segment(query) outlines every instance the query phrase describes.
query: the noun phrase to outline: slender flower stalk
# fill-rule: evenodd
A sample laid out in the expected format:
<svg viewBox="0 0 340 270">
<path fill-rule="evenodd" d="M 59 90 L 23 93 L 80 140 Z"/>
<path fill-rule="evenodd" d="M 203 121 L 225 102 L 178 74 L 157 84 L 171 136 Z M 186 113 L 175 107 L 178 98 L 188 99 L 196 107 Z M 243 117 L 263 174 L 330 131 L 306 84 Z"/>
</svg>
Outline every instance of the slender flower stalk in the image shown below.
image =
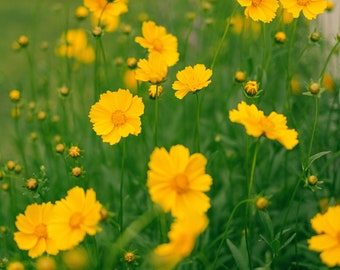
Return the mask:
<svg viewBox="0 0 340 270">
<path fill-rule="evenodd" d="M 196 92 L 196 98 L 197 104 L 196 102 L 197 107 L 196 112 L 196 124 L 194 140 L 195 140 L 195 145 L 198 153 L 199 151 L 200 153 L 200 111 L 201 103 L 200 99 L 198 95 L 200 93 Z"/>
<path fill-rule="evenodd" d="M 121 166 L 120 185 L 120 210 L 119 219 L 120 231 L 121 233 L 124 229 L 124 221 L 123 217 L 124 213 L 124 175 L 125 169 L 126 151 L 126 139 L 123 139 L 122 145 L 123 143 Z"/>
<path fill-rule="evenodd" d="M 154 147 L 158 146 L 158 125 L 159 107 L 159 86 L 160 85 L 156 84 L 155 105 L 154 112 Z"/>
</svg>

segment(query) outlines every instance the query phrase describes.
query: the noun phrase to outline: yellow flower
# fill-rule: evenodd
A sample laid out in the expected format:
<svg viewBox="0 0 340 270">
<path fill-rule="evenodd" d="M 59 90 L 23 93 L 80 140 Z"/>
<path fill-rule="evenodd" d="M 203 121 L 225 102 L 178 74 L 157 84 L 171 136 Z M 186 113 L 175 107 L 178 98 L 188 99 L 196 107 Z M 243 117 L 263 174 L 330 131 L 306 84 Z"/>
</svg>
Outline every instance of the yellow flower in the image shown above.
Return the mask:
<svg viewBox="0 0 340 270">
<path fill-rule="evenodd" d="M 163 91 L 163 88 L 160 84 L 159 86 L 155 85 L 151 85 L 148 90 L 148 95 L 149 93 L 150 98 L 155 99 L 156 97 L 156 92 L 158 97 L 159 97 Z"/>
<path fill-rule="evenodd" d="M 179 53 L 177 52 L 178 42 L 176 37 L 172 35 L 167 33 L 166 28 L 162 26 L 158 26 L 152 21 L 143 22 L 142 31 L 143 37 L 136 37 L 134 41 L 140 44 L 140 45 L 148 50 L 150 54 L 156 53 L 160 53 L 164 58 L 168 66 L 173 66 L 178 61 L 179 57 Z"/>
<path fill-rule="evenodd" d="M 100 95 L 100 100 L 91 107 L 89 114 L 90 122 L 93 123 L 93 128 L 97 135 L 102 136 L 103 142 L 107 142 L 111 145 L 118 143 L 122 137 L 126 137 L 130 134 L 137 135 L 141 132 L 141 121 L 140 117 L 144 112 L 144 105 L 140 97 L 132 95 L 129 90 L 120 89 L 116 92 L 108 91 L 105 93 Z"/>
<path fill-rule="evenodd" d="M 286 34 L 284 32 L 280 31 L 278 33 L 277 31 L 274 37 L 276 42 L 279 43 L 284 43 L 286 40 Z"/>
<path fill-rule="evenodd" d="M 94 61 L 95 55 L 94 50 L 92 46 L 88 45 L 87 40 L 86 32 L 82 29 L 77 29 L 73 30 L 68 30 L 68 32 L 63 34 L 60 40 L 60 44 L 56 47 L 55 52 L 58 56 L 71 58 L 75 58 L 78 61 L 84 63 L 90 63 Z"/>
<path fill-rule="evenodd" d="M 181 100 L 185 96 L 190 92 L 195 92 L 204 88 L 208 86 L 211 82 L 212 70 L 210 69 L 206 69 L 205 65 L 201 64 L 196 64 L 194 67 L 188 66 L 182 71 L 177 72 L 176 76 L 177 80 L 172 84 L 172 88 L 176 90 L 175 96 Z"/>
<path fill-rule="evenodd" d="M 152 84 L 156 84 L 161 82 L 164 81 L 167 75 L 168 67 L 164 59 L 161 54 L 157 53 L 154 53 L 149 55 L 149 59 L 148 60 L 144 59 L 140 59 L 137 64 L 137 68 L 135 74 L 135 76 L 136 80 L 143 81 L 147 82 L 148 81 L 152 83 Z"/>
<path fill-rule="evenodd" d="M 326 91 L 331 92 L 333 92 L 335 87 L 335 84 L 333 79 L 331 75 L 327 73 L 326 73 L 323 78 L 322 81 L 322 85 L 325 87 Z"/>
<path fill-rule="evenodd" d="M 11 101 L 16 102 L 20 100 L 21 96 L 21 92 L 19 90 L 13 89 L 15 90 L 11 90 L 9 93 L 9 97 Z"/>
<path fill-rule="evenodd" d="M 257 109 L 257 108 L 254 104 L 248 105 L 243 101 L 238 104 L 238 110 L 231 110 L 229 113 L 229 117 L 230 121 L 244 125 L 246 129 L 247 134 L 252 136 L 257 137 L 264 135 L 269 139 L 276 140 L 282 144 L 286 149 L 290 150 L 295 147 L 299 143 L 297 138 L 298 134 L 294 129 L 288 129 L 287 124 L 286 126 L 287 121 L 285 116 L 281 114 L 277 114 L 276 112 L 271 112 L 269 116 L 265 116 L 263 111 Z"/>
<path fill-rule="evenodd" d="M 277 0 L 237 0 L 240 5 L 246 8 L 244 12 L 247 17 L 249 17 L 255 21 L 263 21 L 264 23 L 268 23 L 272 21 L 275 18 L 277 9 L 278 9 L 279 5 Z"/>
<path fill-rule="evenodd" d="M 128 10 L 128 5 L 127 7 L 128 0 L 115 0 L 111 1 L 105 0 L 84 0 L 84 6 L 88 8 L 90 11 L 94 13 L 95 17 L 99 18 L 110 17 L 115 17 L 127 12 Z"/>
<path fill-rule="evenodd" d="M 155 250 L 152 258 L 152 262 L 156 269 L 173 269 L 181 260 L 189 255 L 192 251 L 194 247 L 197 236 L 205 230 L 208 224 L 208 218 L 204 215 L 189 215 L 185 217 L 178 219 L 171 225 L 171 229 L 167 236 L 171 242 L 159 245 Z"/>
<path fill-rule="evenodd" d="M 20 262 L 17 261 L 9 263 L 7 267 L 6 266 L 6 270 L 24 270 L 25 268 L 23 264 Z"/>
<path fill-rule="evenodd" d="M 100 220 L 100 211 L 102 206 L 96 199 L 96 194 L 93 189 L 88 189 L 86 192 L 81 188 L 77 186 L 69 190 L 66 197 L 55 203 L 53 218 L 48 228 L 48 233 L 56 242 L 59 249 L 64 250 L 71 249 L 80 243 L 85 238 L 86 234 L 95 235 L 100 229 L 97 225 Z"/>
<path fill-rule="evenodd" d="M 119 26 L 120 18 L 119 16 L 106 16 L 105 17 L 106 13 L 103 13 L 103 15 L 100 19 L 100 26 L 107 32 L 111 32 L 115 31 L 118 27 Z M 99 17 L 97 17 L 93 12 L 91 19 L 92 17 L 92 23 L 94 26 L 98 26 L 99 22 Z"/>
<path fill-rule="evenodd" d="M 212 183 L 212 177 L 204 172 L 207 161 L 203 154 L 197 153 L 190 155 L 189 149 L 181 145 L 171 146 L 169 153 L 165 148 L 155 148 L 150 157 L 147 185 L 150 194 L 153 201 L 161 206 L 165 212 L 171 211 L 172 215 L 176 217 L 180 217 L 190 213 L 195 213 L 204 214 L 210 207 L 210 202 L 209 198 L 204 192 L 208 191 Z"/>
<path fill-rule="evenodd" d="M 38 259 L 36 263 L 36 269 L 39 270 L 56 270 L 57 268 L 56 262 L 52 257 L 44 256 Z"/>
<path fill-rule="evenodd" d="M 247 82 L 244 87 L 244 89 L 245 93 L 249 96 L 254 96 L 258 93 L 259 89 L 259 86 L 257 82 L 255 81 L 247 81 Z"/>
<path fill-rule="evenodd" d="M 324 263 L 330 267 L 340 266 L 340 228 L 340 205 L 337 206 L 329 207 L 326 213 L 322 214 L 318 213 L 316 216 L 311 219 L 311 223 L 312 227 L 319 235 L 313 236 L 308 240 L 309 249 L 319 252 L 321 252 L 320 257 L 323 263 Z"/>
<path fill-rule="evenodd" d="M 302 11 L 304 16 L 309 20 L 316 18 L 316 16 L 324 12 L 327 7 L 327 1 L 323 0 L 280 0 L 281 3 L 284 9 L 287 9 L 288 12 L 292 14 L 294 18 L 298 18 L 300 14 L 301 10 Z"/>
<path fill-rule="evenodd" d="M 14 233 L 14 239 L 20 249 L 24 250 L 28 250 L 28 255 L 33 258 L 37 257 L 41 255 L 46 251 L 48 254 L 52 254 L 54 255 L 58 253 L 58 249 L 57 244 L 52 237 L 53 235 L 48 232 L 48 229 L 51 223 L 53 216 L 53 205 L 49 202 L 39 205 L 35 203 L 27 206 L 24 214 L 19 214 L 16 218 L 15 225 L 19 231 Z"/>
</svg>

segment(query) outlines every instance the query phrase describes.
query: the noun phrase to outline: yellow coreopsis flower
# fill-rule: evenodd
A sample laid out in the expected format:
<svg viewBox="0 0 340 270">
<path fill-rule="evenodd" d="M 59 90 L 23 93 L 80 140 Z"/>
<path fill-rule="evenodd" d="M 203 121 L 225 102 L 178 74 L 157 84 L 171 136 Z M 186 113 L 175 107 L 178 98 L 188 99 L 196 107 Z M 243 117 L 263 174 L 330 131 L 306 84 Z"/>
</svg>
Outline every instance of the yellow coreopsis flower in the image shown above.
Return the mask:
<svg viewBox="0 0 340 270">
<path fill-rule="evenodd" d="M 189 255 L 192 251 L 194 247 L 197 236 L 203 232 L 206 228 L 208 224 L 208 218 L 204 215 L 192 215 L 188 214 L 185 218 L 178 219 L 171 225 L 171 229 L 169 233 L 168 232 L 169 243 L 162 244 L 157 247 L 156 248 L 153 253 L 152 262 L 156 269 L 161 269 L 163 270 L 172 269 L 183 259 Z"/>
<path fill-rule="evenodd" d="M 288 12 L 292 14 L 294 18 L 298 18 L 300 14 L 301 10 L 303 14 L 309 21 L 317 17 L 316 16 L 324 12 L 327 7 L 327 1 L 323 0 L 280 0 L 281 3 L 284 9 L 287 9 Z"/>
<path fill-rule="evenodd" d="M 311 223 L 312 227 L 319 235 L 313 236 L 308 240 L 309 249 L 319 252 L 321 252 L 320 257 L 323 263 L 324 263 L 330 267 L 340 266 L 340 241 L 339 237 L 340 233 L 340 206 L 336 205 L 328 208 L 327 212 L 323 214 L 318 214 L 311 219 Z"/>
<path fill-rule="evenodd" d="M 51 223 L 53 216 L 53 204 L 49 202 L 39 205 L 35 203 L 27 206 L 24 214 L 20 214 L 16 217 L 16 221 L 15 225 L 19 231 L 14 233 L 14 239 L 20 249 L 24 250 L 28 250 L 28 255 L 33 258 L 37 257 L 41 255 L 45 252 L 53 255 L 57 254 L 59 250 L 56 241 L 52 239 L 53 235 L 48 232 L 48 229 Z"/>
<path fill-rule="evenodd" d="M 84 6 L 88 8 L 90 11 L 94 13 L 95 17 L 99 18 L 104 17 L 115 17 L 127 12 L 128 10 L 128 5 L 127 7 L 128 0 L 115 0 L 111 1 L 103 0 L 84 0 Z"/>
<path fill-rule="evenodd" d="M 64 250 L 70 249 L 78 245 L 85 238 L 86 234 L 95 235 L 100 229 L 97 225 L 101 218 L 100 213 L 102 206 L 96 199 L 96 194 L 93 189 L 88 189 L 86 192 L 81 188 L 77 186 L 69 190 L 66 197 L 55 203 L 54 210 L 54 214 L 49 227 L 48 228 L 48 233 L 56 242 L 59 249 Z"/>
<path fill-rule="evenodd" d="M 55 51 L 58 56 L 66 57 L 70 58 L 74 58 L 78 61 L 84 63 L 90 63 L 94 61 L 95 55 L 94 50 L 92 46 L 88 45 L 86 32 L 82 29 L 77 29 L 73 30 L 68 30 L 68 32 L 63 34 L 60 40 L 60 44 L 57 46 Z"/>
<path fill-rule="evenodd" d="M 103 142 L 107 142 L 111 145 L 118 143 L 122 137 L 126 137 L 130 134 L 137 135 L 141 132 L 141 121 L 140 117 L 144 112 L 144 105 L 141 98 L 137 96 L 133 96 L 129 90 L 121 89 L 116 92 L 108 91 L 105 93 L 100 95 L 100 100 L 91 107 L 89 114 L 90 121 L 93 123 L 93 128 L 97 135 L 102 136 Z"/>
<path fill-rule="evenodd" d="M 190 155 L 189 149 L 181 145 L 171 146 L 169 153 L 165 148 L 155 148 L 151 155 L 148 165 L 149 169 L 148 173 L 147 186 L 152 199 L 155 203 L 159 204 L 165 212 L 171 211 L 172 215 L 176 217 L 180 217 L 184 216 L 188 213 L 193 213 L 204 214 L 210 207 L 210 202 L 209 198 L 204 192 L 208 191 L 212 183 L 212 177 L 205 173 L 205 169 L 207 161 L 203 154 L 197 153 Z"/>
<path fill-rule="evenodd" d="M 246 8 L 244 12 L 244 14 L 248 17 L 249 17 L 255 21 L 263 21 L 264 23 L 268 23 L 272 21 L 275 18 L 277 9 L 278 9 L 279 5 L 277 0 L 237 0 L 240 5 Z"/>
<path fill-rule="evenodd" d="M 176 91 L 175 96 L 181 100 L 185 96 L 190 92 L 195 92 L 204 88 L 208 86 L 211 82 L 212 70 L 210 69 L 206 69 L 205 65 L 201 64 L 196 64 L 194 67 L 188 66 L 182 71 L 177 72 L 176 76 L 177 80 L 172 84 L 172 88 Z"/>
<path fill-rule="evenodd" d="M 140 45 L 148 50 L 150 54 L 157 53 L 161 54 L 164 58 L 168 66 L 172 66 L 177 63 L 179 57 L 179 53 L 177 52 L 178 42 L 176 37 L 170 34 L 168 34 L 166 28 L 162 26 L 158 26 L 152 21 L 143 22 L 142 31 L 143 37 L 136 37 L 134 41 L 140 44 Z"/>
<path fill-rule="evenodd" d="M 263 135 L 272 140 L 276 140 L 282 144 L 285 148 L 289 150 L 295 147 L 299 143 L 297 138 L 298 134 L 294 129 L 288 129 L 287 124 L 286 126 L 287 121 L 285 116 L 281 114 L 277 114 L 276 112 L 272 112 L 269 116 L 265 116 L 263 111 L 259 110 L 254 104 L 248 105 L 243 101 L 238 104 L 238 109 L 229 111 L 229 117 L 230 121 L 244 125 L 247 133 L 249 135 L 256 137 Z"/>
<path fill-rule="evenodd" d="M 151 82 L 152 84 L 156 84 L 161 82 L 165 80 L 168 71 L 168 67 L 164 59 L 161 54 L 157 53 L 152 53 L 154 54 L 150 54 L 148 59 L 140 59 L 137 64 L 137 68 L 135 72 L 135 76 L 136 80 L 147 82 Z"/>
</svg>

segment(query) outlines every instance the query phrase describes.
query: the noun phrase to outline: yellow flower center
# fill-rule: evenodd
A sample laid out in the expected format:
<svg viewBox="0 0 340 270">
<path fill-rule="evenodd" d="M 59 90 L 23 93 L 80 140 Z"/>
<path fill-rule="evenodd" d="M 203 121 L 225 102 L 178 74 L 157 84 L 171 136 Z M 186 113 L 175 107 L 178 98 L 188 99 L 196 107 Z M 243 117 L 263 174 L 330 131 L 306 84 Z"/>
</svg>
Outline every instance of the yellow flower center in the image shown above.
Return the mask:
<svg viewBox="0 0 340 270">
<path fill-rule="evenodd" d="M 177 174 L 174 178 L 174 182 L 176 191 L 181 194 L 187 192 L 189 188 L 189 181 L 186 175 L 184 174 Z"/>
<path fill-rule="evenodd" d="M 309 4 L 310 2 L 310 0 L 297 0 L 297 4 L 303 6 L 305 6 Z"/>
<path fill-rule="evenodd" d="M 120 111 L 122 110 L 116 110 L 118 111 L 113 112 L 111 116 L 111 120 L 114 125 L 117 126 L 121 126 L 121 125 L 125 124 L 126 120 L 126 116 L 125 116 L 124 112 Z"/>
<path fill-rule="evenodd" d="M 157 52 L 161 52 L 163 49 L 163 44 L 159 39 L 155 39 L 153 42 L 153 46 L 154 50 L 159 51 Z"/>
<path fill-rule="evenodd" d="M 36 235 L 40 238 L 47 238 L 47 232 L 46 225 L 44 224 L 40 224 L 36 226 L 34 230 L 35 235 Z"/>
<path fill-rule="evenodd" d="M 263 0 L 253 0 L 252 3 L 252 5 L 256 7 L 260 5 L 262 1 Z"/>
<path fill-rule="evenodd" d="M 69 225 L 73 228 L 79 228 L 80 226 L 83 222 L 84 218 L 82 214 L 83 213 L 77 212 L 75 212 L 71 217 L 69 221 Z"/>
</svg>

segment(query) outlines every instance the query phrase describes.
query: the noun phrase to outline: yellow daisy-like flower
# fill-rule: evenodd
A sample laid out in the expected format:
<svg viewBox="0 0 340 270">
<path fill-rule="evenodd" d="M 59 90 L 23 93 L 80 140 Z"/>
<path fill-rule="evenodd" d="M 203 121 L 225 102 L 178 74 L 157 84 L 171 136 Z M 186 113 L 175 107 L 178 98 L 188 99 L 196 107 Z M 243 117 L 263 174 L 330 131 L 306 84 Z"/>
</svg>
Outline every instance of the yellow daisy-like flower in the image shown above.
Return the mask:
<svg viewBox="0 0 340 270">
<path fill-rule="evenodd" d="M 35 203 L 27 206 L 24 214 L 19 214 L 16 218 L 15 225 L 19 231 L 14 233 L 14 239 L 20 249 L 24 250 L 28 250 L 28 255 L 33 258 L 35 258 L 41 255 L 45 252 L 55 255 L 59 252 L 58 247 L 56 242 L 52 238 L 53 235 L 48 232 L 48 229 L 51 223 L 53 212 L 53 205 L 50 202 L 39 205 Z"/>
<path fill-rule="evenodd" d="M 95 235 L 100 229 L 97 225 L 101 218 L 100 213 L 102 206 L 96 199 L 96 194 L 93 189 L 88 189 L 86 192 L 81 188 L 77 186 L 68 191 L 67 196 L 59 201 L 56 202 L 54 209 L 54 214 L 49 227 L 48 228 L 48 233 L 56 242 L 59 249 L 64 250 L 70 249 L 78 245 L 85 238 L 86 234 Z"/>
<path fill-rule="evenodd" d="M 15 262 L 10 262 L 6 268 L 6 270 L 25 270 L 25 267 L 21 262 L 17 261 L 13 261 Z"/>
<path fill-rule="evenodd" d="M 237 0 L 240 5 L 246 8 L 244 12 L 247 17 L 249 17 L 255 21 L 261 21 L 265 23 L 268 23 L 272 21 L 276 16 L 276 12 L 279 6 L 279 4 L 277 0 Z"/>
<path fill-rule="evenodd" d="M 156 53 L 160 53 L 164 58 L 168 66 L 172 66 L 178 62 L 179 58 L 179 53 L 177 52 L 178 42 L 176 37 L 170 34 L 168 34 L 166 28 L 162 26 L 158 26 L 152 21 L 143 22 L 142 31 L 143 37 L 136 37 L 134 42 L 136 42 L 148 50 L 150 54 Z"/>
<path fill-rule="evenodd" d="M 322 214 L 318 214 L 311 219 L 311 223 L 312 227 L 319 235 L 313 236 L 308 240 L 309 249 L 319 252 L 321 252 L 320 257 L 323 263 L 324 263 L 330 267 L 340 266 L 340 209 L 340 205 L 337 206 L 329 207 L 326 213 Z"/>
<path fill-rule="evenodd" d="M 127 12 L 128 10 L 128 5 L 127 7 L 128 0 L 115 0 L 111 1 L 103 0 L 84 0 L 84 6 L 88 8 L 91 12 L 93 12 L 94 16 L 98 18 L 111 17 L 115 17 Z"/>
<path fill-rule="evenodd" d="M 171 146 L 169 153 L 165 148 L 155 148 L 150 157 L 147 183 L 147 186 L 152 199 L 155 203 L 159 204 L 165 212 L 171 211 L 172 215 L 176 217 L 180 217 L 184 216 L 188 213 L 193 213 L 204 214 L 210 207 L 210 202 L 209 198 L 204 192 L 208 191 L 212 183 L 212 177 L 205 173 L 205 169 L 207 161 L 203 154 L 197 153 L 190 155 L 189 149 L 181 145 Z"/>
<path fill-rule="evenodd" d="M 292 14 L 294 18 L 298 18 L 300 14 L 301 10 L 303 14 L 309 21 L 317 17 L 316 16 L 324 12 L 327 7 L 327 1 L 323 0 L 280 0 L 281 3 L 284 9 L 287 9 L 288 12 Z"/>
<path fill-rule="evenodd" d="M 86 32 L 82 29 L 75 29 L 73 30 L 68 30 L 68 32 L 63 34 L 60 40 L 60 44 L 56 47 L 55 52 L 58 56 L 71 58 L 75 58 L 78 61 L 84 63 L 90 63 L 94 61 L 95 57 L 94 50 L 92 46 L 88 45 Z"/>
<path fill-rule="evenodd" d="M 288 129 L 287 124 L 286 126 L 287 121 L 285 116 L 281 114 L 277 114 L 276 112 L 271 112 L 269 116 L 265 116 L 263 111 L 259 110 L 254 104 L 248 105 L 243 101 L 238 104 L 238 109 L 229 111 L 229 117 L 230 121 L 244 125 L 246 129 L 247 134 L 252 136 L 257 137 L 264 135 L 269 139 L 276 140 L 282 144 L 286 149 L 290 150 L 295 147 L 299 143 L 297 138 L 298 134 L 294 129 Z"/>
<path fill-rule="evenodd" d="M 168 67 L 164 59 L 161 54 L 157 53 L 154 53 L 149 55 L 149 59 L 140 59 L 137 64 L 137 68 L 135 72 L 135 76 L 136 80 L 147 82 L 151 82 L 152 84 L 156 84 L 161 82 L 165 80 L 168 71 Z"/>
<path fill-rule="evenodd" d="M 137 136 L 141 131 L 141 121 L 140 117 L 144 112 L 144 105 L 141 98 L 137 96 L 133 96 L 129 90 L 121 89 L 116 92 L 108 91 L 105 93 L 100 95 L 100 100 L 91 107 L 89 114 L 90 122 L 93 123 L 93 128 L 97 135 L 102 136 L 103 142 L 107 142 L 111 145 L 118 143 L 122 137 L 127 137 L 130 133 Z"/>
<path fill-rule="evenodd" d="M 190 92 L 195 92 L 202 89 L 208 86 L 211 82 L 212 70 L 210 69 L 206 69 L 205 65 L 201 64 L 197 64 L 193 67 L 189 66 L 185 67 L 185 69 L 181 71 L 177 72 L 176 76 L 177 80 L 172 84 L 172 88 L 176 91 L 175 96 L 181 100 L 185 96 Z"/>
<path fill-rule="evenodd" d="M 152 258 L 152 262 L 156 269 L 172 269 L 183 259 L 189 255 L 192 251 L 194 247 L 196 238 L 200 234 L 205 230 L 208 225 L 208 218 L 204 215 L 189 215 L 182 219 L 178 219 L 171 225 L 171 229 L 167 236 L 171 242 L 159 245 L 155 250 Z"/>
</svg>

